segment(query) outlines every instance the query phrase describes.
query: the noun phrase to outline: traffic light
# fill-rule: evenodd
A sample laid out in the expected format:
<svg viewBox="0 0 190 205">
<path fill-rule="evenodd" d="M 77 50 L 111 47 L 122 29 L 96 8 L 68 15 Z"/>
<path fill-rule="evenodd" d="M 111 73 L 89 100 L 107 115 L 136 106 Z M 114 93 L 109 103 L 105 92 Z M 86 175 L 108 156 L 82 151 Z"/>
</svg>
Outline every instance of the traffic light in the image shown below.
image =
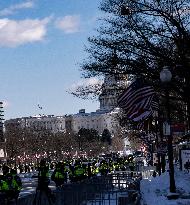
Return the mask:
<svg viewBox="0 0 190 205">
<path fill-rule="evenodd" d="M 3 117 L 4 117 L 3 111 L 4 113 L 3 108 L 3 102 L 0 102 L 0 142 L 3 142 L 4 141 L 3 132 L 3 119 L 4 121 Z"/>
</svg>

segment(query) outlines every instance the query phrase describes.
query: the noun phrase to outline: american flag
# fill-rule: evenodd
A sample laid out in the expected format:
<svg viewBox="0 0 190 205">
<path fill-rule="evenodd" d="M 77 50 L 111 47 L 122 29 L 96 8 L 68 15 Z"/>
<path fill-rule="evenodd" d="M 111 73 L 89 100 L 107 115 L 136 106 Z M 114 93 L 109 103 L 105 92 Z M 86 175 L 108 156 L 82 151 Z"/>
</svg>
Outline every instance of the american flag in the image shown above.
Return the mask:
<svg viewBox="0 0 190 205">
<path fill-rule="evenodd" d="M 155 95 L 152 100 L 151 105 L 151 109 L 154 111 L 158 111 L 159 109 L 159 100 L 157 96 Z"/>
<path fill-rule="evenodd" d="M 139 130 L 143 130 L 145 125 L 145 122 L 143 121 L 142 121 L 138 122 L 138 124 L 136 126 L 137 129 Z"/>
<path fill-rule="evenodd" d="M 137 130 L 142 130 L 147 129 L 147 123 L 146 123 L 148 118 L 153 114 L 153 112 L 158 111 L 159 109 L 159 100 L 157 96 L 155 94 L 153 98 L 150 106 L 152 107 L 150 108 L 152 112 L 151 113 L 150 111 L 150 116 L 147 116 L 146 119 L 136 122 L 137 123 L 136 126 Z"/>
<path fill-rule="evenodd" d="M 154 95 L 155 94 L 154 90 L 152 86 L 147 86 L 142 84 L 142 81 L 137 80 L 129 86 L 119 97 L 118 99 L 118 103 L 119 107 L 123 108 L 128 119 L 135 121 L 135 122 L 146 119 L 150 116 L 152 115 L 151 103 Z"/>
</svg>

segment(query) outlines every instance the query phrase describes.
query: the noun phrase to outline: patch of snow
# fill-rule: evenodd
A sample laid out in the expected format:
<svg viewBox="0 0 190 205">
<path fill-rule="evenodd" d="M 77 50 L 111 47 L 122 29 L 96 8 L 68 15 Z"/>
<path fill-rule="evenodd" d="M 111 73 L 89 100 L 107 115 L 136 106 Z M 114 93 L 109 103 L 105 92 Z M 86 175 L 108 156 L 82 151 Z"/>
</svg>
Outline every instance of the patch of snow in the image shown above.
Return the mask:
<svg viewBox="0 0 190 205">
<path fill-rule="evenodd" d="M 188 200 L 188 196 L 190 197 L 190 174 L 186 173 L 183 172 L 177 169 L 175 169 L 175 178 L 176 190 L 180 195 L 181 196 L 185 196 L 184 198 L 180 197 L 179 198 L 179 199 L 172 200 L 168 200 L 166 196 L 170 193 L 169 190 L 169 172 L 164 173 L 160 176 L 155 177 L 150 177 L 147 179 L 142 179 L 140 187 L 141 187 L 142 201 L 141 205 L 153 205 L 151 204 L 160 205 L 190 205 L 190 198 Z"/>
</svg>

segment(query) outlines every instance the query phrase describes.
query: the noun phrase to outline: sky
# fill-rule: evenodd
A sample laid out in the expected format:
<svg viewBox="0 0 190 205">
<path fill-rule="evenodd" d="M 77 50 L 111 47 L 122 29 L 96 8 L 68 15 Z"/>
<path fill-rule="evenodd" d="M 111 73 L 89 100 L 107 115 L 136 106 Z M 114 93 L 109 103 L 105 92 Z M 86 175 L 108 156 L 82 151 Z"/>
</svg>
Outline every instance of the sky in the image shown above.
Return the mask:
<svg viewBox="0 0 190 205">
<path fill-rule="evenodd" d="M 83 100 L 71 95 L 67 91 L 74 88 L 77 84 L 81 84 L 81 76 L 80 65 L 87 55 L 84 49 L 88 43 L 87 38 L 93 35 L 98 24 L 97 19 L 101 14 L 98 8 L 100 0 L 7 0 L 5 1 L 1 0 L 0 3 L 0 101 L 4 101 L 4 116 L 5 120 L 20 117 L 26 117 L 40 114 L 51 115 L 75 114 L 80 109 L 84 108 L 88 112 L 92 112 L 99 108 L 99 101 Z"/>
</svg>

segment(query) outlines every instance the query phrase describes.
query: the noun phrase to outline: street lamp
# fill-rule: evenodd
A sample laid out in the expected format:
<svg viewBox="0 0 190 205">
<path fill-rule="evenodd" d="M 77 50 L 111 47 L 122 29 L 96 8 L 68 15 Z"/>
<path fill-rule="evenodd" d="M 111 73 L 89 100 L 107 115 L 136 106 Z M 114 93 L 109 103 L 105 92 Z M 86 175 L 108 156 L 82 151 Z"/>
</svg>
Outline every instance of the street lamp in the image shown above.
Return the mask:
<svg viewBox="0 0 190 205">
<path fill-rule="evenodd" d="M 166 105 L 166 110 L 167 126 L 167 130 L 165 134 L 166 136 L 167 134 L 168 142 L 168 155 L 169 167 L 170 185 L 170 192 L 172 193 L 176 193 L 176 189 L 174 176 L 174 172 L 173 155 L 173 147 L 172 145 L 173 137 L 171 133 L 170 124 L 170 113 L 169 96 L 169 90 L 167 84 L 171 81 L 172 77 L 172 73 L 170 71 L 168 67 L 164 67 L 162 71 L 160 73 L 160 78 L 161 82 L 165 85 L 165 89 Z"/>
<path fill-rule="evenodd" d="M 167 66 L 165 66 L 160 73 L 160 76 L 161 82 L 165 83 L 169 83 L 170 82 L 172 78 L 172 74 Z"/>
</svg>

